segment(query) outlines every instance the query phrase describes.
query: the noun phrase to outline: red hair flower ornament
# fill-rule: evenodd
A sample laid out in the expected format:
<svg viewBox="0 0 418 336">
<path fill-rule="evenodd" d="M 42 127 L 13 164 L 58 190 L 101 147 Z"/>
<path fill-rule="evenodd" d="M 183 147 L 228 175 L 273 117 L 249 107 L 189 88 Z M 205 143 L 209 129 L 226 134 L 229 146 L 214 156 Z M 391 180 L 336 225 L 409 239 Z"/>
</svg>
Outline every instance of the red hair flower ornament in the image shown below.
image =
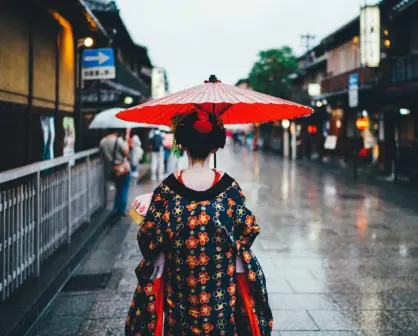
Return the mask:
<svg viewBox="0 0 418 336">
<path fill-rule="evenodd" d="M 198 120 L 193 124 L 193 128 L 197 130 L 198 132 L 203 133 L 209 133 L 212 131 L 213 127 L 209 120 L 209 116 L 204 112 L 199 111 L 198 110 L 197 115 Z"/>
</svg>

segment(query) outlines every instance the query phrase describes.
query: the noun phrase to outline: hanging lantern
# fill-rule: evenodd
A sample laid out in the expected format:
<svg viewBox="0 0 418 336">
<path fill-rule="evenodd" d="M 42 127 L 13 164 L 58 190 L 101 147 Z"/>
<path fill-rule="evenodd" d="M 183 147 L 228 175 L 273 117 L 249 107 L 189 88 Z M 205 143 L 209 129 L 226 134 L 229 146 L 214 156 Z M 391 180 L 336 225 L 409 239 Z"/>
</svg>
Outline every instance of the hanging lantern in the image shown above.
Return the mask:
<svg viewBox="0 0 418 336">
<path fill-rule="evenodd" d="M 309 125 L 308 128 L 308 133 L 313 134 L 317 133 L 317 127 L 314 125 Z"/>
<path fill-rule="evenodd" d="M 356 121 L 356 126 L 358 129 L 363 131 L 364 130 L 368 128 L 369 126 L 369 122 L 368 118 L 358 118 Z"/>
<path fill-rule="evenodd" d="M 284 121 L 283 119 L 281 123 L 283 128 L 286 129 L 290 127 L 290 121 L 285 119 Z"/>
</svg>

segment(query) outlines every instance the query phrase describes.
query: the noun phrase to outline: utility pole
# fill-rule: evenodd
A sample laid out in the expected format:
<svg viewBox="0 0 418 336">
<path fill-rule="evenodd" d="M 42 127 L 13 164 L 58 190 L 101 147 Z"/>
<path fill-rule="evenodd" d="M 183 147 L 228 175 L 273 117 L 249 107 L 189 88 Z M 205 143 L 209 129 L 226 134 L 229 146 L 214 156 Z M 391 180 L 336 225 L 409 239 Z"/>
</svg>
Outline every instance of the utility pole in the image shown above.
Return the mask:
<svg viewBox="0 0 418 336">
<path fill-rule="evenodd" d="M 311 41 L 314 41 L 316 37 L 315 35 L 312 35 L 308 33 L 300 36 L 303 44 L 305 45 L 306 51 L 307 53 L 311 48 Z"/>
<path fill-rule="evenodd" d="M 304 34 L 300 35 L 302 43 L 305 47 L 305 56 L 304 61 L 305 65 L 307 65 L 313 61 L 313 58 L 311 52 L 310 54 L 311 46 L 311 42 L 315 41 L 316 36 L 309 33 Z M 292 156 L 293 160 L 296 160 L 297 152 L 297 147 L 296 142 L 297 138 L 296 132 L 297 128 L 295 123 L 291 123 L 293 124 L 292 139 Z M 308 138 L 307 143 L 310 143 L 311 139 L 311 134 L 308 133 L 306 124 L 303 122 L 301 123 L 306 125 L 300 126 L 304 128 L 303 129 L 302 133 L 304 138 L 303 143 Z M 305 145 L 302 149 L 302 151 L 306 151 Z M 310 152 L 308 158 L 311 159 L 310 156 Z M 307 153 L 305 152 L 306 157 Z"/>
</svg>

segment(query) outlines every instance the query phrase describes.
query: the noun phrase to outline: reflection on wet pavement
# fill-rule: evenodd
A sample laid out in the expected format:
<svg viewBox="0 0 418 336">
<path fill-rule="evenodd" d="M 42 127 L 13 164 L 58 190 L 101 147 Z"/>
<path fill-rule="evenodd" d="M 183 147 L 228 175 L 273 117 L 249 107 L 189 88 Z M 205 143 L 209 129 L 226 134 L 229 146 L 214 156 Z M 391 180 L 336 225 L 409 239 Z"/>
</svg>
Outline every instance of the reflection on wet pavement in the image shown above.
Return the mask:
<svg viewBox="0 0 418 336">
<path fill-rule="evenodd" d="M 274 336 L 325 335 L 345 336 L 350 335 L 418 335 L 418 217 L 413 210 L 402 206 L 402 200 L 393 195 L 393 202 L 382 196 L 383 191 L 377 187 L 357 185 L 308 165 L 282 160 L 275 155 L 247 151 L 241 148 L 228 148 L 218 156 L 219 166 L 237 179 L 246 194 L 248 205 L 256 215 L 261 228 L 261 233 L 253 248 L 265 271 L 272 309 L 274 310 Z M 37 335 L 50 334 L 56 324 L 73 335 L 123 335 L 123 321 L 133 293 L 136 280 L 133 271 L 139 260 L 138 249 L 135 239 L 136 227 L 126 221 L 121 221 L 108 235 L 83 266 L 81 273 L 112 271 L 113 275 L 111 283 L 106 289 L 98 292 L 61 294 L 56 303 L 48 321 Z M 151 191 L 155 184 L 148 182 L 131 190 L 131 199 L 138 194 Z M 80 302 L 74 312 L 68 311 L 68 302 Z M 101 258 L 110 249 L 113 257 Z"/>
<path fill-rule="evenodd" d="M 274 311 L 276 335 L 418 335 L 418 272 L 418 216 L 411 210 L 387 201 L 377 196 L 381 191 L 347 182 L 336 176 L 319 171 L 315 168 L 289 161 L 280 160 L 275 156 L 255 152 L 251 153 L 242 151 L 244 165 L 243 169 L 231 169 L 230 161 L 219 159 L 220 166 L 237 178 L 245 192 L 249 203 L 255 213 L 262 228 L 262 233 L 254 247 L 267 276 L 271 305 Z"/>
</svg>

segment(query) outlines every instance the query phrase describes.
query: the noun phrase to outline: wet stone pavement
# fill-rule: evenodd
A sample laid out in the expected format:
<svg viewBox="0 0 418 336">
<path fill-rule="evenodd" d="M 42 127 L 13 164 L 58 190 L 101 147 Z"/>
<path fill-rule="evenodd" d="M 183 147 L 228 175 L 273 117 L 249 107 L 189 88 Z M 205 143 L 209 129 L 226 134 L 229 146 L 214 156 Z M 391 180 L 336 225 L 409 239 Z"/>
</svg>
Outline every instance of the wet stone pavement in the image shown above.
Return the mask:
<svg viewBox="0 0 418 336">
<path fill-rule="evenodd" d="M 354 335 L 370 336 L 381 335 L 418 335 L 418 217 L 414 210 L 402 206 L 402 199 L 381 188 L 350 183 L 318 168 L 283 160 L 274 155 L 247 152 L 242 149 L 227 148 L 218 158 L 219 165 L 239 181 L 246 194 L 249 206 L 257 216 L 262 231 L 253 248 L 265 270 L 271 306 L 274 312 L 274 336 L 327 335 L 343 336 Z M 123 335 L 124 320 L 136 285 L 134 270 L 140 260 L 136 239 L 136 226 L 127 218 L 114 226 L 78 270 L 77 275 L 108 275 L 108 282 L 99 289 L 79 292 L 76 287 L 60 294 L 34 335 Z M 155 184 L 145 182 L 131 189 L 131 200 L 136 195 L 152 191 Z"/>
</svg>

